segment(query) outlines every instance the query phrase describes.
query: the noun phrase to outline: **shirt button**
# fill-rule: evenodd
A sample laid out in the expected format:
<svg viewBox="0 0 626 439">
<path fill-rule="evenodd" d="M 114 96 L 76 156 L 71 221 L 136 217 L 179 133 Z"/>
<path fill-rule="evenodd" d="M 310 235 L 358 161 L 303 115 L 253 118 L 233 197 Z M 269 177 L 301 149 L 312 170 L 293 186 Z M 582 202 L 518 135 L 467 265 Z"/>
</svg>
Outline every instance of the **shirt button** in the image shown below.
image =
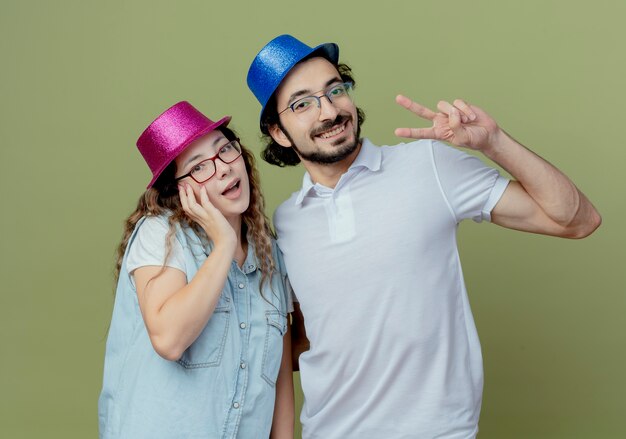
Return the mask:
<svg viewBox="0 0 626 439">
<path fill-rule="evenodd" d="M 238 287 L 241 289 L 242 289 L 246 286 L 242 283 L 239 283 Z"/>
<path fill-rule="evenodd" d="M 239 323 L 241 324 L 239 325 L 241 329 L 245 329 L 247 325 L 245 324 L 247 323 L 241 322 L 243 323 Z"/>
<path fill-rule="evenodd" d="M 241 405 L 237 402 L 234 402 L 233 404 L 233 408 L 238 409 L 240 406 Z"/>
<path fill-rule="evenodd" d="M 246 363 L 242 362 L 240 365 L 241 369 L 245 369 L 246 367 Z"/>
</svg>

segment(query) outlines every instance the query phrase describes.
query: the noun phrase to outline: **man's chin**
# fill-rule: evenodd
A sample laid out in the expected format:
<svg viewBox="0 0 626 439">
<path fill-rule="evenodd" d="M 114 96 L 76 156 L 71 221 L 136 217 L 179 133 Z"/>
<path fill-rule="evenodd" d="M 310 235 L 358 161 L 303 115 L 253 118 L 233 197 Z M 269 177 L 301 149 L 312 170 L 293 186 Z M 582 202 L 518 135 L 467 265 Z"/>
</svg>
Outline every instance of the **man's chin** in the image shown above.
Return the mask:
<svg viewBox="0 0 626 439">
<path fill-rule="evenodd" d="M 359 142 L 353 139 L 351 142 L 342 144 L 344 142 L 341 138 L 337 140 L 337 145 L 330 145 L 334 148 L 330 151 L 317 151 L 309 153 L 303 153 L 296 148 L 296 151 L 302 160 L 320 164 L 331 164 L 339 162 L 349 157 L 358 147 Z"/>
</svg>

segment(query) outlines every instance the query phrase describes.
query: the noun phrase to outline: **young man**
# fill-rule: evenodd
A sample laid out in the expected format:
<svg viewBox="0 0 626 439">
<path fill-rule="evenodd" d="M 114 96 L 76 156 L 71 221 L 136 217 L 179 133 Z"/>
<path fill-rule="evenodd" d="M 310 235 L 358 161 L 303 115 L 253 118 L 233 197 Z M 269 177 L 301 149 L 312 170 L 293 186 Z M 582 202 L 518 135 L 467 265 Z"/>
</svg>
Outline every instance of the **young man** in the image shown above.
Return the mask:
<svg viewBox="0 0 626 439">
<path fill-rule="evenodd" d="M 301 417 L 304 437 L 326 439 L 474 438 L 477 433 L 483 382 L 481 351 L 464 284 L 456 244 L 457 225 L 462 219 L 485 220 L 513 229 L 571 238 L 584 238 L 596 229 L 602 220 L 592 205 L 563 173 L 509 137 L 485 111 L 464 101 L 440 102 L 436 113 L 400 95 L 397 103 L 433 123 L 429 129 L 397 129 L 395 135 L 423 140 L 395 146 L 377 147 L 359 136 L 363 115 L 349 97 L 353 81 L 349 67 L 338 63 L 338 46 L 331 43 L 312 48 L 286 34 L 269 42 L 255 58 L 248 73 L 248 85 L 262 105 L 261 128 L 269 142 L 262 155 L 268 162 L 282 166 L 303 163 L 306 169 L 303 186 L 276 210 L 275 224 L 291 282 L 302 313 L 311 348 L 298 358 L 305 401 Z M 507 170 L 515 178 L 510 182 L 476 158 L 440 142 L 477 150 Z"/>
</svg>

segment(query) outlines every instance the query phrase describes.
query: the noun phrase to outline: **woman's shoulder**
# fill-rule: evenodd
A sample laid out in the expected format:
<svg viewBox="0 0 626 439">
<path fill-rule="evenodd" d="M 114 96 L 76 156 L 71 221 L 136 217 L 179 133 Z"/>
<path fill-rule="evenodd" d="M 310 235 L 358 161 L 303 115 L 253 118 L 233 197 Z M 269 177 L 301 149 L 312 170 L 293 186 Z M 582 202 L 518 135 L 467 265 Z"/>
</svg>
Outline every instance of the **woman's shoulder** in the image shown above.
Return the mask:
<svg viewBox="0 0 626 439">
<path fill-rule="evenodd" d="M 171 215 L 160 214 L 162 215 L 154 215 L 144 216 L 140 221 L 140 225 L 138 221 L 138 226 L 156 230 L 163 229 L 169 229 L 169 218 Z"/>
<path fill-rule="evenodd" d="M 188 225 L 175 220 L 171 222 L 171 214 L 166 213 L 158 215 L 150 215 L 142 218 L 142 223 L 137 225 L 140 229 L 144 228 L 148 231 L 160 234 L 168 234 L 173 227 L 175 233 L 180 238 L 192 238 L 197 239 L 198 235 L 196 231 Z"/>
<path fill-rule="evenodd" d="M 161 240 L 169 234 L 172 226 L 169 224 L 169 215 L 150 215 L 144 217 L 138 221 L 135 227 L 135 232 L 136 236 L 135 239 L 140 241 L 148 239 L 149 240 L 153 240 L 157 238 Z"/>
</svg>

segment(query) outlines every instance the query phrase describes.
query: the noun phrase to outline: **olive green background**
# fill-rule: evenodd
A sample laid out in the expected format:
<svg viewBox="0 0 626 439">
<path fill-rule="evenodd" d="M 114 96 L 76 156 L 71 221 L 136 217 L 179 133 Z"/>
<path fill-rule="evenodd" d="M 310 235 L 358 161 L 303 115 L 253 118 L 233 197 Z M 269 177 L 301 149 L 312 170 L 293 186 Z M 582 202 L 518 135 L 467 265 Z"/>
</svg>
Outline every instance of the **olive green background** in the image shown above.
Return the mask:
<svg viewBox="0 0 626 439">
<path fill-rule="evenodd" d="M 624 53 L 626 5 L 623 1 L 388 1 L 384 2 L 206 1 L 2 1 L 0 8 L 0 189 L 2 208 L 0 323 L 0 436 L 6 438 L 88 438 L 97 436 L 97 398 L 100 390 L 105 339 L 113 301 L 113 262 L 123 223 L 149 179 L 149 172 L 133 143 L 148 123 L 170 104 L 186 98 L 214 119 L 229 113 L 244 142 L 259 154 L 258 104 L 244 84 L 248 65 L 261 46 L 278 34 L 291 32 L 312 45 L 330 41 L 340 44 L 342 61 L 352 65 L 358 84 L 355 100 L 368 113 L 363 133 L 379 144 L 394 144 L 393 129 L 399 126 L 426 126 L 394 103 L 395 94 L 402 92 L 433 108 L 439 99 L 463 98 L 486 109 L 512 135 L 569 174 L 603 214 L 603 225 L 593 236 L 578 242 L 508 231 L 489 224 L 462 224 L 459 241 L 467 285 L 483 348 L 486 378 L 480 438 L 626 438 L 626 326 L 625 237 L 626 193 L 622 175 L 625 164 L 626 62 Z M 269 213 L 299 185 L 303 169 L 281 169 L 259 164 Z"/>
</svg>

